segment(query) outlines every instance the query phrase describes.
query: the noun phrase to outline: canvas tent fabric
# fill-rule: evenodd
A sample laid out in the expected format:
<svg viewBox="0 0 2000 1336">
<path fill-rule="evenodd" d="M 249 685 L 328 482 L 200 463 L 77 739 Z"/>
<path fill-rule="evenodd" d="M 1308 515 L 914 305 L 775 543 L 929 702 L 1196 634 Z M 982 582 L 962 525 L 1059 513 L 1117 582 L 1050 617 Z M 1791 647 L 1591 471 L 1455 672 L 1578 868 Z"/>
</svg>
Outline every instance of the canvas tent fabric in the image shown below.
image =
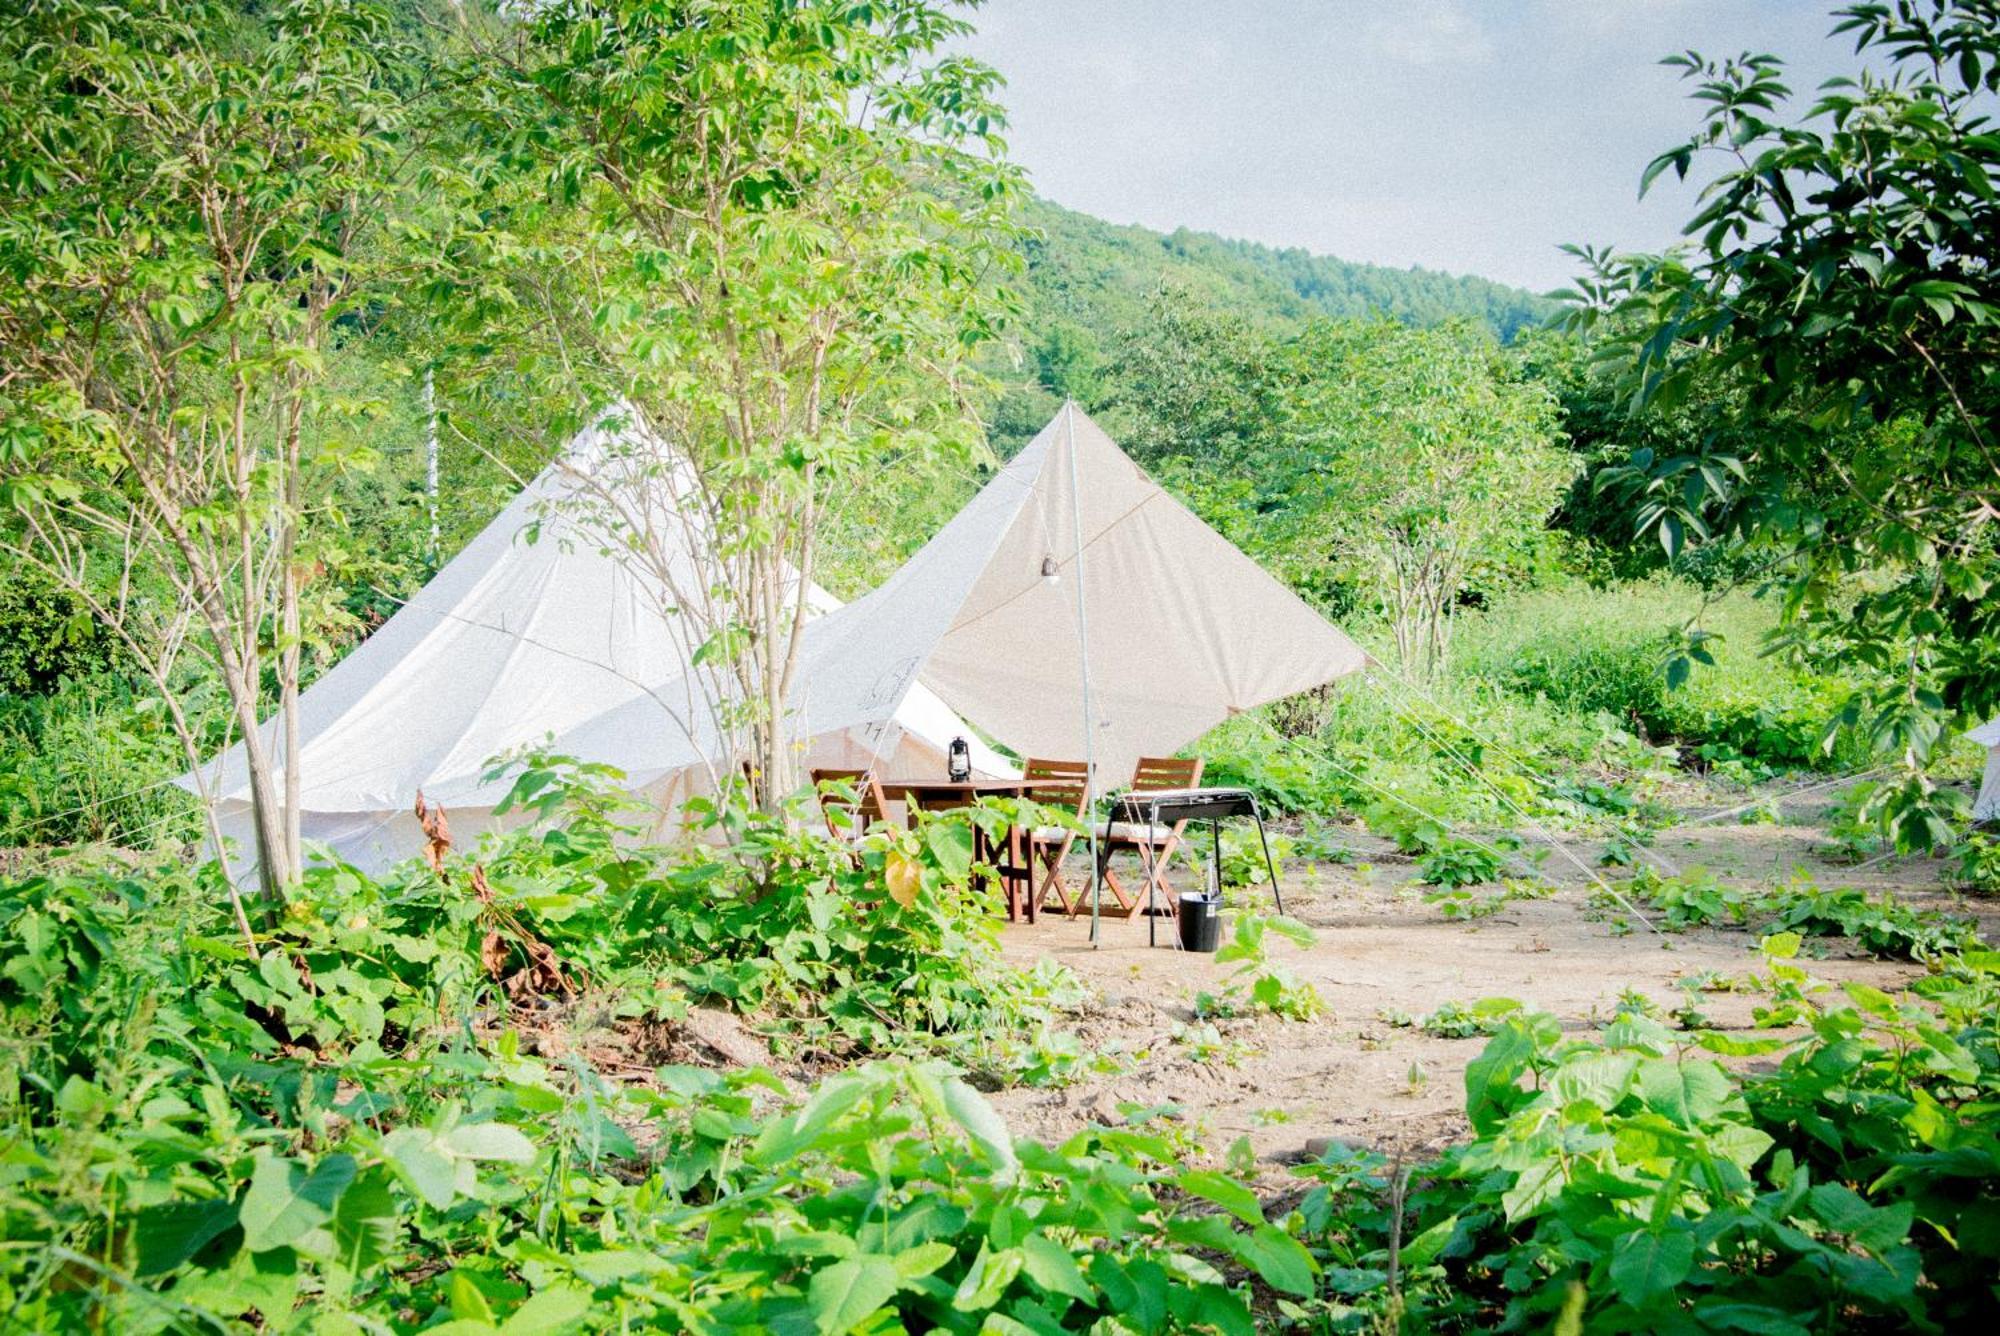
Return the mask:
<svg viewBox="0 0 2000 1336">
<path fill-rule="evenodd" d="M 1966 736 L 1974 742 L 1988 748 L 1988 757 L 1972 812 L 1973 821 L 2000 821 L 2000 717 L 1968 731 Z"/>
<path fill-rule="evenodd" d="M 913 699 L 935 699 L 1020 755 L 1094 761 L 1100 792 L 1124 785 L 1141 756 L 1169 755 L 1236 713 L 1355 673 L 1369 662 L 1353 641 L 1164 491 L 1083 412 L 1070 403 L 930 541 L 876 590 L 811 624 L 795 707 L 814 729 L 835 731 L 867 748 L 887 744 L 897 712 Z M 644 705 L 628 701 L 574 730 L 562 749 L 585 756 L 616 745 Z M 1090 727 L 1082 703 L 1085 658 L 1090 668 Z"/>
<path fill-rule="evenodd" d="M 444 807 L 460 844 L 499 824 L 491 811 L 512 781 L 484 779 L 492 757 L 555 736 L 558 751 L 619 766 L 667 819 L 705 780 L 721 749 L 710 714 L 689 695 L 691 652 L 701 636 L 682 619 L 664 613 L 657 583 L 614 554 L 570 504 L 583 476 L 660 448 L 616 413 L 581 432 L 491 523 L 371 636 L 300 695 L 301 834 L 369 872 L 419 852 L 423 841 L 412 810 L 417 793 Z M 881 756 L 904 773 L 944 775 L 946 749 L 956 735 L 972 740 L 975 767 L 985 774 L 1012 774 L 1007 762 L 926 690 L 910 692 L 858 737 L 799 718 L 809 765 L 859 765 Z M 255 847 L 246 770 L 240 744 L 204 768 L 205 787 L 187 775 L 181 787 L 215 794 L 220 825 L 238 849 L 239 868 Z M 587 752 L 568 751 L 567 737 L 580 723 L 629 705 L 616 738 Z M 659 547 L 695 556 L 702 536 L 689 531 Z M 655 516 L 684 513 L 671 496 L 650 496 Z M 837 609 L 839 601 L 815 586 L 808 593 L 816 609 Z M 283 756 L 274 720 L 264 728 L 272 756 Z M 655 488 L 671 489 L 669 469 L 647 474 Z"/>
</svg>

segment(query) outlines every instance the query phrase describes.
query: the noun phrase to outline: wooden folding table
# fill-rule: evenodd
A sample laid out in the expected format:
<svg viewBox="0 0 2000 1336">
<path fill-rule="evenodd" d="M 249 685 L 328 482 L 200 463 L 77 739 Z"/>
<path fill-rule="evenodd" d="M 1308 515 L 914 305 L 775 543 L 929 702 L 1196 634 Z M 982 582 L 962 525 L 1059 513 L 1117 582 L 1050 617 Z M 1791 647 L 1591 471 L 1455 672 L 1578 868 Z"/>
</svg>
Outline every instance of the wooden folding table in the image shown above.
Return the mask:
<svg viewBox="0 0 2000 1336">
<path fill-rule="evenodd" d="M 1000 882 L 1009 920 L 1024 916 L 1028 922 L 1036 921 L 1036 906 L 1024 835 L 1018 823 L 1010 822 L 1003 840 L 995 840 L 974 822 L 974 860 L 992 866 Z M 959 781 L 925 779 L 883 780 L 881 790 L 887 798 L 932 811 L 972 805 L 978 798 L 998 796 L 1020 798 L 1028 795 L 1034 784 L 1024 779 L 978 779 Z"/>
</svg>

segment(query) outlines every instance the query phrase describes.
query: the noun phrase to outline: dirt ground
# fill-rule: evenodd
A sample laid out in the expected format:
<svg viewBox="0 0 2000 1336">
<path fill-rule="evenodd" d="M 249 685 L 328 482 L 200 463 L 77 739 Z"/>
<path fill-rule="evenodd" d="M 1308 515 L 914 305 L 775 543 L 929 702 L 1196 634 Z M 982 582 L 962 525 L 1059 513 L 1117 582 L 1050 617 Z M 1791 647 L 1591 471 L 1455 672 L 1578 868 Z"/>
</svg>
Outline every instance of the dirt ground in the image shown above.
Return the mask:
<svg viewBox="0 0 2000 1336">
<path fill-rule="evenodd" d="M 1410 862 L 1359 829 L 1342 832 L 1355 863 L 1291 864 L 1281 870 L 1287 909 L 1318 932 L 1310 949 L 1273 939 L 1270 958 L 1316 988 L 1330 1010 L 1319 1020 L 1242 1019 L 1215 1022 L 1221 1043 L 1189 1043 L 1196 992 L 1215 989 L 1238 966 L 1172 948 L 1172 922 L 1161 921 L 1160 946 L 1148 948 L 1146 919 L 1105 919 L 1094 947 L 1087 922 L 1051 915 L 1005 928 L 1004 950 L 1020 964 L 1046 957 L 1071 968 L 1099 994 L 1075 1025 L 1085 1048 L 1116 1069 L 1058 1090 L 1019 1088 L 993 1096 L 1015 1133 L 1059 1140 L 1091 1121 L 1116 1121 L 1120 1107 L 1174 1105 L 1214 1151 L 1246 1136 L 1267 1171 L 1323 1149 L 1326 1139 L 1414 1154 L 1464 1137 L 1463 1072 L 1484 1038 L 1437 1038 L 1385 1016 L 1421 1017 L 1447 1003 L 1510 997 L 1580 1030 L 1611 1016 L 1627 988 L 1639 991 L 1670 1012 L 1684 999 L 1676 980 L 1704 972 L 1743 977 L 1760 963 L 1749 931 L 1703 930 L 1663 935 L 1590 905 L 1600 877 L 1615 887 L 1629 872 L 1596 868 L 1598 846 L 1581 840 L 1552 851 L 1543 866 L 1559 888 L 1549 899 L 1511 901 L 1494 916 L 1455 922 L 1424 901 Z M 1804 870 L 1821 885 L 1894 890 L 1902 900 L 1978 917 L 1989 941 L 2000 931 L 1994 905 L 1965 903 L 1943 884 L 1944 863 L 1926 859 L 1891 859 L 1845 867 L 1822 858 L 1821 809 L 1801 801 L 1780 804 L 1782 825 L 1689 824 L 1662 832 L 1648 856 L 1665 873 L 1704 865 L 1726 883 L 1763 887 Z M 1922 969 L 1848 954 L 1837 942 L 1813 941 L 1804 964 L 1830 984 L 1859 979 L 1893 991 Z M 1757 992 L 1704 992 L 1699 1007 L 1719 1027 L 1749 1027 Z M 1690 822 L 1726 806 L 1713 801 L 1688 807 Z M 1248 898 L 1269 913 L 1269 888 L 1257 888 Z"/>
</svg>

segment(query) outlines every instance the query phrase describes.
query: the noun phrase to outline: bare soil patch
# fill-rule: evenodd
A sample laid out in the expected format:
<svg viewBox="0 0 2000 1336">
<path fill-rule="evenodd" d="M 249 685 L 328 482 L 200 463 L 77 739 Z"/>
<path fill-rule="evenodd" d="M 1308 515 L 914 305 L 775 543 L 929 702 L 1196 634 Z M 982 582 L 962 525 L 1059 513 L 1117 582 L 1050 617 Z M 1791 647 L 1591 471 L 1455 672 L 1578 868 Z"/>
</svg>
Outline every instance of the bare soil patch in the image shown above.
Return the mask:
<svg viewBox="0 0 2000 1336">
<path fill-rule="evenodd" d="M 1423 901 L 1412 864 L 1358 829 L 1346 833 L 1355 863 L 1294 864 L 1283 869 L 1287 908 L 1319 933 L 1310 949 L 1274 940 L 1271 958 L 1317 988 L 1332 1014 L 1303 1024 L 1267 1018 L 1215 1022 L 1225 1051 L 1190 1042 L 1196 993 L 1217 988 L 1236 967 L 1171 948 L 1172 922 L 1160 922 L 1160 947 L 1148 948 L 1146 920 L 1104 919 L 1098 944 L 1090 942 L 1088 920 L 1046 915 L 1036 924 L 1008 924 L 1003 948 L 1019 964 L 1046 957 L 1071 968 L 1100 995 L 1074 1026 L 1089 1051 L 1112 1056 L 1120 1069 L 1056 1090 L 1020 1088 L 994 1096 L 1016 1133 L 1059 1140 L 1091 1122 L 1116 1122 L 1121 1107 L 1174 1105 L 1214 1151 L 1245 1136 L 1267 1169 L 1321 1151 L 1327 1138 L 1415 1156 L 1464 1137 L 1463 1072 L 1485 1038 L 1443 1039 L 1383 1020 L 1385 1013 L 1421 1017 L 1448 1003 L 1509 996 L 1581 1030 L 1610 1018 L 1629 989 L 1672 1011 L 1683 999 L 1678 980 L 1707 971 L 1738 978 L 1759 967 L 1755 934 L 1703 929 L 1664 936 L 1592 901 L 1600 878 L 1616 887 L 1630 873 L 1596 867 L 1599 844 L 1569 840 L 1543 864 L 1558 888 L 1550 899 L 1513 901 L 1492 917 L 1456 922 Z M 1662 832 L 1652 853 L 1663 872 L 1705 866 L 1727 883 L 1763 887 L 1804 872 L 1824 886 L 1853 885 L 1974 917 L 1990 941 L 2000 927 L 2000 907 L 1956 896 L 1944 882 L 1945 863 L 1897 858 L 1852 868 L 1827 860 L 1818 809 L 1785 809 L 1781 825 L 1696 824 Z M 1874 960 L 1831 939 L 1809 943 L 1811 972 L 1831 984 L 1859 980 L 1894 991 L 1922 972 L 1922 966 Z M 1716 992 L 1701 995 L 1701 1011 L 1721 1027 L 1750 1027 L 1759 993 Z M 1269 913 L 1267 888 L 1246 898 Z"/>
</svg>

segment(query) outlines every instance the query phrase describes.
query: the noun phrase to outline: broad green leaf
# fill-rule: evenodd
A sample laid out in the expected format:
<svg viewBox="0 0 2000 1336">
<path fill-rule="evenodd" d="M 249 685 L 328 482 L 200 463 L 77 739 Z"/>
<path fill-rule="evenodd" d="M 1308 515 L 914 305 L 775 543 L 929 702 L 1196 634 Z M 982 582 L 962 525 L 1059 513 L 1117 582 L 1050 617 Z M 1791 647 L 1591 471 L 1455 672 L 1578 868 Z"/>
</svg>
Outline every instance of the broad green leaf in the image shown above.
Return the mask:
<svg viewBox="0 0 2000 1336">
<path fill-rule="evenodd" d="M 1856 1192 L 1842 1184 L 1829 1183 L 1814 1186 L 1807 1192 L 1807 1201 L 1813 1213 L 1829 1230 L 1849 1237 L 1858 1245 L 1878 1255 L 1904 1241 L 1908 1237 L 1915 1206 L 1907 1201 L 1880 1207 L 1872 1206 Z"/>
<path fill-rule="evenodd" d="M 1037 1286 L 1050 1293 L 1061 1294 L 1088 1303 L 1096 1296 L 1068 1249 L 1038 1232 L 1026 1236 L 1021 1245 L 1026 1273 Z"/>
<path fill-rule="evenodd" d="M 1406 1268 L 1416 1268 L 1429 1265 L 1454 1235 L 1460 1218 L 1455 1214 L 1428 1228 L 1404 1245 L 1400 1255 L 1402 1265 Z"/>
<path fill-rule="evenodd" d="M 1488 1042 L 1480 1054 L 1467 1065 L 1465 1077 L 1467 1115 L 1476 1131 L 1486 1133 L 1496 1130 L 1506 1110 L 1506 1101 L 1535 1047 L 1531 1034 L 1520 1024 L 1510 1023 L 1503 1026 Z"/>
<path fill-rule="evenodd" d="M 553 1336 L 572 1327 L 589 1313 L 591 1306 L 590 1295 L 579 1289 L 563 1287 L 541 1289 L 514 1311 L 500 1328 L 501 1336 Z"/>
<path fill-rule="evenodd" d="M 1688 1274 L 1692 1266 L 1695 1248 L 1694 1235 L 1684 1229 L 1662 1234 L 1636 1230 L 1618 1238 L 1614 1244 L 1610 1273 L 1621 1300 L 1633 1308 L 1644 1310 L 1672 1292 Z"/>
<path fill-rule="evenodd" d="M 1181 1175 L 1175 1182 L 1183 1191 L 1222 1207 L 1247 1225 L 1254 1226 L 1265 1223 L 1262 1206 L 1255 1193 L 1227 1176 L 1213 1171 L 1191 1171 Z"/>
<path fill-rule="evenodd" d="M 969 826 L 956 822 L 937 822 L 930 825 L 926 832 L 926 843 L 940 870 L 950 882 L 956 883 L 964 881 L 970 873 L 973 849 L 973 832 Z"/>
<path fill-rule="evenodd" d="M 902 1278 L 893 1260 L 882 1255 L 865 1255 L 840 1261 L 815 1273 L 808 1286 L 808 1301 L 818 1332 L 825 1336 L 848 1331 L 872 1315 L 891 1300 L 901 1286 Z"/>
<path fill-rule="evenodd" d="M 1295 1295 L 1310 1296 L 1314 1291 L 1313 1277 L 1318 1269 L 1311 1256 L 1300 1242 L 1276 1226 L 1267 1224 L 1259 1226 L 1242 1239 L 1238 1255 L 1270 1288 Z"/>
<path fill-rule="evenodd" d="M 133 1233 L 137 1251 L 135 1273 L 141 1277 L 161 1274 L 181 1265 L 238 1221 L 237 1203 L 225 1198 L 205 1201 L 179 1201 L 142 1208 L 134 1219 Z"/>
<path fill-rule="evenodd" d="M 449 1154 L 467 1159 L 525 1164 L 533 1162 L 536 1153 L 533 1143 L 516 1128 L 500 1123 L 478 1123 L 456 1126 L 442 1138 L 442 1146 Z"/>
<path fill-rule="evenodd" d="M 897 1253 L 893 1259 L 897 1274 L 907 1281 L 930 1275 L 956 1255 L 957 1249 L 951 1244 L 939 1240 L 916 1245 Z"/>
<path fill-rule="evenodd" d="M 456 1319 L 477 1323 L 490 1327 L 495 1325 L 495 1318 L 488 1300 L 469 1272 L 462 1270 L 453 1270 L 447 1290 L 447 1296 L 451 1312 Z"/>
<path fill-rule="evenodd" d="M 1550 1156 L 1535 1161 L 1517 1175 L 1514 1183 L 1502 1194 L 1501 1203 L 1509 1222 L 1516 1222 L 1534 1215 L 1560 1195 L 1567 1182 L 1562 1161 Z"/>
<path fill-rule="evenodd" d="M 382 1143 L 384 1151 L 422 1199 L 434 1208 L 443 1209 L 449 1207 L 458 1195 L 458 1167 L 455 1161 L 443 1151 L 431 1131 L 421 1128 L 399 1128 L 387 1135 Z"/>
<path fill-rule="evenodd" d="M 945 1108 L 958 1125 L 978 1147 L 998 1178 L 1005 1180 L 1012 1177 L 1017 1167 L 1015 1152 L 1004 1122 L 989 1101 L 963 1080 L 952 1076 L 942 1082 L 941 1091 Z"/>
<path fill-rule="evenodd" d="M 347 1154 L 329 1155 L 309 1173 L 296 1162 L 263 1152 L 257 1157 L 249 1189 L 241 1203 L 240 1222 L 244 1231 L 244 1247 L 256 1253 L 290 1244 L 328 1220 L 338 1199 L 356 1175 L 356 1161 Z"/>
<path fill-rule="evenodd" d="M 1013 1248 L 991 1251 L 983 1246 L 953 1297 L 952 1306 L 960 1312 L 978 1312 L 995 1306 L 1024 1267 L 1024 1256 L 1020 1249 Z"/>
<path fill-rule="evenodd" d="M 869 1084 L 856 1076 L 843 1076 L 825 1080 L 801 1108 L 789 1117 L 775 1117 L 766 1123 L 748 1157 L 752 1163 L 769 1166 L 789 1160 L 827 1134 L 869 1094 Z"/>
<path fill-rule="evenodd" d="M 1638 1087 L 1641 1101 L 1682 1128 L 1693 1129 L 1711 1121 L 1722 1109 L 1735 1089 L 1732 1081 L 1719 1065 L 1711 1060 L 1691 1058 L 1678 1060 L 1664 1058 L 1649 1060 L 1638 1069 Z"/>
<path fill-rule="evenodd" d="M 342 1194 L 333 1212 L 330 1227 L 334 1250 L 333 1260 L 357 1275 L 371 1271 L 394 1251 L 399 1214 L 388 1174 L 379 1167 L 365 1172 Z"/>
<path fill-rule="evenodd" d="M 1638 1058 L 1628 1054 L 1597 1054 L 1566 1062 L 1546 1079 L 1546 1086 L 1560 1103 L 1567 1104 L 1581 1100 L 1607 1111 L 1616 1107 L 1630 1089 Z"/>
</svg>

